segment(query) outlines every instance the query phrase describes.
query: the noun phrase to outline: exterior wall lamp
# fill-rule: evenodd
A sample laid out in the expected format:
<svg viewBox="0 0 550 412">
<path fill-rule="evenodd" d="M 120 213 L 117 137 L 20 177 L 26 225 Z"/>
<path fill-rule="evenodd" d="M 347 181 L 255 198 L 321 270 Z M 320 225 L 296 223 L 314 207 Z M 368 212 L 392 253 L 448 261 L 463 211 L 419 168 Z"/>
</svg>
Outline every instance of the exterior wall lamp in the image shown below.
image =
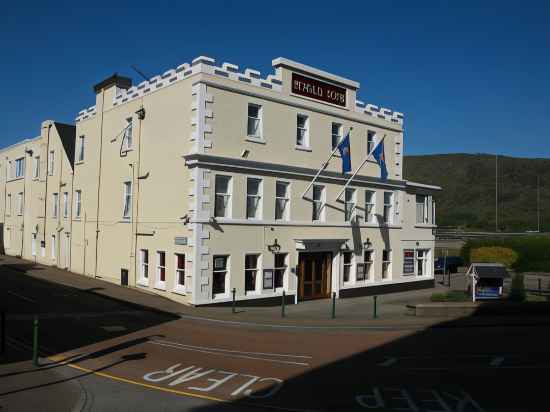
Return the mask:
<svg viewBox="0 0 550 412">
<path fill-rule="evenodd" d="M 370 240 L 370 238 L 367 238 L 365 242 L 363 244 L 363 248 L 366 249 L 371 249 L 369 248 L 373 245 L 372 244 Z"/>
<path fill-rule="evenodd" d="M 275 237 L 274 242 L 272 245 L 268 245 L 267 247 L 270 252 L 277 253 L 281 250 L 281 246 L 278 243 L 277 237 L 276 239 Z"/>
<path fill-rule="evenodd" d="M 145 110 L 143 107 L 141 108 L 135 112 L 137 115 L 139 120 L 144 120 L 145 118 Z"/>
</svg>

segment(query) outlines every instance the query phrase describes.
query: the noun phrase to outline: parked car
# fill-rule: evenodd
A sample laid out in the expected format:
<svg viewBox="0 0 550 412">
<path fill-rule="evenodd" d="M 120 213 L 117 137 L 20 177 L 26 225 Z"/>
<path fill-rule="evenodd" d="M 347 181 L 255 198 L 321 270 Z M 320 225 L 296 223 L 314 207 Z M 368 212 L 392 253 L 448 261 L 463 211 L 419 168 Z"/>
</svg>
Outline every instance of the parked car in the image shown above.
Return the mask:
<svg viewBox="0 0 550 412">
<path fill-rule="evenodd" d="M 458 256 L 449 256 L 445 257 L 440 257 L 435 260 L 434 264 L 435 274 L 442 273 L 457 273 L 459 267 L 464 265 L 464 261 L 462 257 Z"/>
</svg>

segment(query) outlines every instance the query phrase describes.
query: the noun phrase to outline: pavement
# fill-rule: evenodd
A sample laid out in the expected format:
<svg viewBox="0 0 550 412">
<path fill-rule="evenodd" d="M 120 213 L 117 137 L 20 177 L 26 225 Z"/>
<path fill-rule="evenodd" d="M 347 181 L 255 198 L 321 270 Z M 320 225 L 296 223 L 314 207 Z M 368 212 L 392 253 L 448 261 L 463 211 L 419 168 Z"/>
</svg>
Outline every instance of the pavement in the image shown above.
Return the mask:
<svg viewBox="0 0 550 412">
<path fill-rule="evenodd" d="M 436 412 L 545 411 L 545 380 L 538 377 L 550 371 L 550 331 L 546 319 L 538 317 L 502 318 L 419 319 L 402 314 L 405 301 L 428 299 L 431 291 L 381 297 L 380 318 L 372 319 L 372 297 L 337 301 L 337 319 L 331 319 L 327 300 L 287 307 L 289 316 L 280 318 L 280 308 L 239 308 L 235 315 L 229 307 L 191 308 L 156 296 L 52 268 L 33 265 L 15 258 L 0 257 L 0 301 L 7 310 L 7 351 L 0 356 L 0 411 L 54 410 L 59 411 L 253 411 L 274 410 L 297 411 L 337 411 L 359 410 Z M 31 365 L 32 319 L 36 313 L 39 319 L 40 368 Z"/>
</svg>

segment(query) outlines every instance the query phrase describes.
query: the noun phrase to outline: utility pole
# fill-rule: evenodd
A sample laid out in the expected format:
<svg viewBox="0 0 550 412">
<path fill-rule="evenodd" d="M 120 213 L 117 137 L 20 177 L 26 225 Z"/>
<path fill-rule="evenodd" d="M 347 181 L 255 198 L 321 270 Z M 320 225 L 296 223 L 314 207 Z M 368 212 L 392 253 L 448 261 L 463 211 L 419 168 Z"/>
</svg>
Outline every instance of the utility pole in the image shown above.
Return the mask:
<svg viewBox="0 0 550 412">
<path fill-rule="evenodd" d="M 499 232 L 498 225 L 498 154 L 496 154 L 495 161 L 495 232 Z"/>
</svg>

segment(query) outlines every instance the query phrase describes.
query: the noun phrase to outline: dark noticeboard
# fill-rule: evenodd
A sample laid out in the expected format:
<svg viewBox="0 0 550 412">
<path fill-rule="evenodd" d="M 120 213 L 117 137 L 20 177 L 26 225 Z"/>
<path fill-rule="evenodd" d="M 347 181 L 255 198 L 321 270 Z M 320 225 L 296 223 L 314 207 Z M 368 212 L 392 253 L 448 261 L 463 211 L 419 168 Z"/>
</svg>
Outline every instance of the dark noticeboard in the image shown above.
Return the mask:
<svg viewBox="0 0 550 412">
<path fill-rule="evenodd" d="M 332 84 L 307 77 L 297 73 L 292 73 L 292 93 L 303 96 L 344 107 L 346 107 L 346 89 Z"/>
<path fill-rule="evenodd" d="M 186 245 L 188 244 L 188 240 L 187 237 L 175 237 L 175 245 Z"/>
<path fill-rule="evenodd" d="M 273 289 L 274 286 L 273 277 L 274 272 L 273 269 L 264 269 L 263 274 L 263 289 Z"/>
</svg>

